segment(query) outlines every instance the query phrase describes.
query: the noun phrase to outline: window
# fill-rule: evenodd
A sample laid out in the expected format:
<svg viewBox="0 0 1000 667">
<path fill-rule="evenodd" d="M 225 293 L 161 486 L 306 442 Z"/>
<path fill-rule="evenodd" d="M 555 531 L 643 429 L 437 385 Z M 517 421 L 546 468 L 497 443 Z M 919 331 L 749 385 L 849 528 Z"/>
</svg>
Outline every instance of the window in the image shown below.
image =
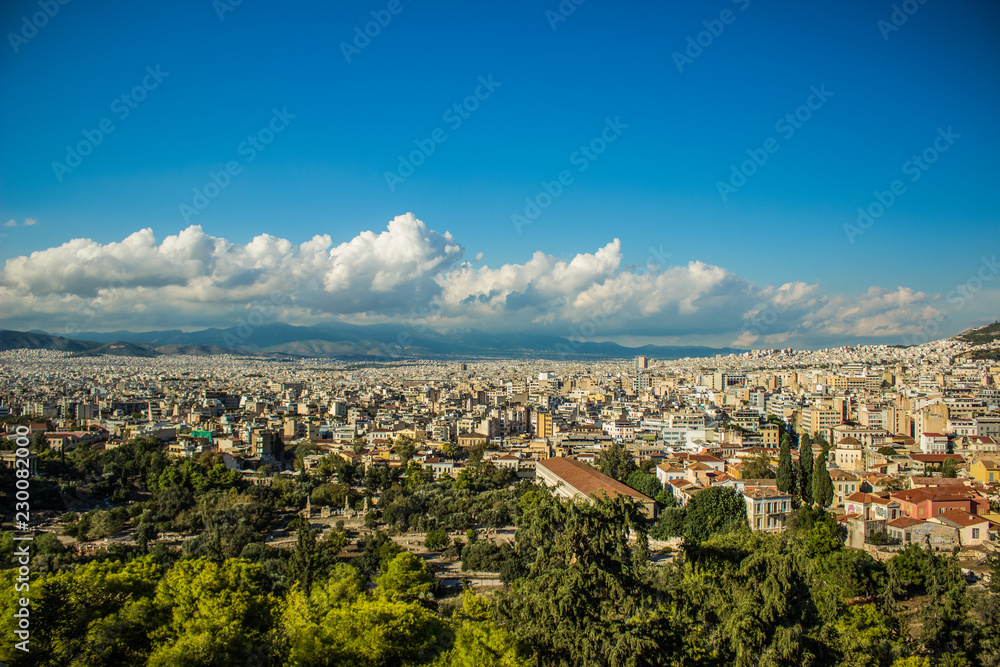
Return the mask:
<svg viewBox="0 0 1000 667">
<path fill-rule="evenodd" d="M 975 539 L 979 539 L 980 533 L 980 529 L 978 528 L 973 528 L 972 531 L 972 538 Z"/>
</svg>

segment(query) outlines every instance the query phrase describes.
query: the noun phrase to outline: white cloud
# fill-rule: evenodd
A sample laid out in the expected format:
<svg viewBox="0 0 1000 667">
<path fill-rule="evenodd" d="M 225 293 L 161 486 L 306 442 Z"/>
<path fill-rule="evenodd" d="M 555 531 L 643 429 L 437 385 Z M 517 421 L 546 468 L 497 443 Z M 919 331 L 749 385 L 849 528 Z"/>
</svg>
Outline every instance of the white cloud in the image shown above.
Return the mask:
<svg viewBox="0 0 1000 667">
<path fill-rule="evenodd" d="M 802 326 L 841 336 L 872 337 L 896 337 L 915 334 L 921 330 L 921 326 L 930 319 L 938 318 L 943 314 L 930 304 L 931 298 L 924 293 L 900 286 L 894 291 L 878 287 L 870 287 L 866 294 L 856 297 L 846 297 L 840 296 L 829 299 L 824 306 L 803 319 Z"/>
<path fill-rule="evenodd" d="M 921 320 L 936 312 L 927 296 L 904 287 L 891 291 L 875 286 L 859 297 L 825 295 L 818 284 L 791 282 L 778 286 L 758 285 L 719 266 L 697 261 L 675 266 L 622 267 L 622 243 L 616 238 L 594 252 L 563 259 L 537 251 L 525 262 L 496 266 L 461 261 L 465 250 L 448 232 L 438 233 L 410 214 L 394 217 L 381 232 L 365 231 L 338 243 L 329 235 L 318 235 L 300 244 L 264 233 L 243 245 L 209 235 L 196 225 L 157 241 L 152 229 L 142 229 L 117 242 L 103 244 L 84 238 L 8 260 L 0 276 L 0 318 L 11 328 L 52 330 L 234 327 L 254 304 L 265 306 L 269 321 L 304 324 L 343 319 L 360 323 L 421 320 L 440 330 L 472 328 L 501 332 L 543 332 L 605 340 L 620 337 L 756 346 L 806 345 L 818 336 L 891 338 L 913 333 Z"/>
<path fill-rule="evenodd" d="M 17 225 L 17 224 L 16 220 L 12 219 L 11 219 L 4 223 L 5 228 L 6 227 L 12 227 Z"/>
<path fill-rule="evenodd" d="M 32 226 L 36 224 L 37 220 L 33 218 L 26 218 L 24 222 L 25 226 Z"/>
</svg>

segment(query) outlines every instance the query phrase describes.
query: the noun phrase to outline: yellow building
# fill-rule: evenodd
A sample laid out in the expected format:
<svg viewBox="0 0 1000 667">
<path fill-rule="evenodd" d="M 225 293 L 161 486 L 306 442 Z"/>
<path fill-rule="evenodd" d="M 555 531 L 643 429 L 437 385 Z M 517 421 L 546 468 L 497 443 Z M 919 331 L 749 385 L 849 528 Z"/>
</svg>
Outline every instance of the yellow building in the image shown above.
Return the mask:
<svg viewBox="0 0 1000 667">
<path fill-rule="evenodd" d="M 758 430 L 762 437 L 762 446 L 767 447 L 778 447 L 780 444 L 780 428 L 776 423 L 762 425 Z"/>
<path fill-rule="evenodd" d="M 536 438 L 550 438 L 554 437 L 554 431 L 552 417 L 550 413 L 539 411 L 536 416 Z"/>
<path fill-rule="evenodd" d="M 973 479 L 979 482 L 1000 482 L 1000 460 L 981 459 L 970 465 L 970 473 Z"/>
</svg>

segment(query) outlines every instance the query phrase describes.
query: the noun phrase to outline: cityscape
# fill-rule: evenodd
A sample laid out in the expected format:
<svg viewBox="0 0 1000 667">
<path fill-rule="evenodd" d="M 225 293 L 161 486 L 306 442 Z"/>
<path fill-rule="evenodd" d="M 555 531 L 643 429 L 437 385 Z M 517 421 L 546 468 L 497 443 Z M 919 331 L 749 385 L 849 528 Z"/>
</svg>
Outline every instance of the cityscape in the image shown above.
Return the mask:
<svg viewBox="0 0 1000 667">
<path fill-rule="evenodd" d="M 1000 313 L 996 170 L 1000 6 L 979 0 L 815 3 L 742 1 L 609 4 L 582 0 L 423 4 L 404 0 L 340 3 L 210 0 L 146 3 L 11 0 L 0 12 L 7 44 L 0 71 L 6 102 L 0 110 L 0 666 L 612 667 L 689 666 L 1000 667 Z"/>
</svg>

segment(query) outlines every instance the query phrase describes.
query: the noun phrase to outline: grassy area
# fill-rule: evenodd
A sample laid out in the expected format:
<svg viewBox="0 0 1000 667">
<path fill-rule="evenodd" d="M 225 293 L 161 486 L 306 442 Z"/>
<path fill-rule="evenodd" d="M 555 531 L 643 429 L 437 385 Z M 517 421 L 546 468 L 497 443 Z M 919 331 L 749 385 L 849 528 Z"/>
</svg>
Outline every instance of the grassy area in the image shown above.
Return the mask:
<svg viewBox="0 0 1000 667">
<path fill-rule="evenodd" d="M 975 344 L 984 344 L 992 342 L 996 340 L 1000 340 L 1000 322 L 994 322 L 994 323 L 962 334 L 957 337 L 958 339 Z"/>
</svg>

